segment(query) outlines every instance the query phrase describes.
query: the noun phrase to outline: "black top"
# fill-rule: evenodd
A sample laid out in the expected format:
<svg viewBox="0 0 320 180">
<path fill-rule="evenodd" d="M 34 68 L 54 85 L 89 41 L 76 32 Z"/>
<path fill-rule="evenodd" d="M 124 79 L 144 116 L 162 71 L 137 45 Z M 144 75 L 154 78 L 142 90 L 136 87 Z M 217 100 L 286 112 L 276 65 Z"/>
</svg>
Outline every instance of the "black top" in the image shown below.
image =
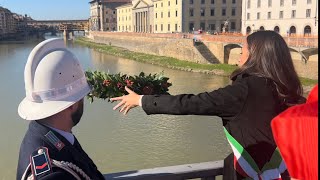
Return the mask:
<svg viewBox="0 0 320 180">
<path fill-rule="evenodd" d="M 73 145 L 61 135 L 53 130 L 41 124 L 36 121 L 31 121 L 29 127 L 21 144 L 18 163 L 16 180 L 20 180 L 30 161 L 30 155 L 35 151 L 41 146 L 47 147 L 49 154 L 50 158 L 59 161 L 65 161 L 70 162 L 76 165 L 80 168 L 92 179 L 104 179 L 103 175 L 99 171 L 94 163 L 82 148 L 76 138 L 75 139 L 74 145 Z M 52 179 L 75 179 L 71 174 L 58 168 L 54 168 L 52 173 L 43 177 L 40 176 L 40 179 L 45 179 L 47 180 Z M 53 145 L 48 138 L 44 137 L 50 130 L 65 146 L 60 150 Z"/>
<path fill-rule="evenodd" d="M 223 125 L 228 131 L 248 152 L 253 158 L 261 170 L 265 162 L 269 161 L 276 147 L 273 137 L 270 124 L 272 119 L 288 107 L 281 105 L 274 85 L 272 81 L 266 78 L 247 75 L 239 75 L 231 85 L 209 92 L 201 93 L 197 95 L 189 94 L 183 94 L 174 96 L 166 95 L 145 95 L 142 99 L 142 107 L 147 114 L 162 114 L 185 115 L 209 115 L 222 117 Z M 236 175 L 233 168 L 233 155 L 229 155 L 225 160 L 224 170 L 224 179 L 235 179 Z"/>
</svg>

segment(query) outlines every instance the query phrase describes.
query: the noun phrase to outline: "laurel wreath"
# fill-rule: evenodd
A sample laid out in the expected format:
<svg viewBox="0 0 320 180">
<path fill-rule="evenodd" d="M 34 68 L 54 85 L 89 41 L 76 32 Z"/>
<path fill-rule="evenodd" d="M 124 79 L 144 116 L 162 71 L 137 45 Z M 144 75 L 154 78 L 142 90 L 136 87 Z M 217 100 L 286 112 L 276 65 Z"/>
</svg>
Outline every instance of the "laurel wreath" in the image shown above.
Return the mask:
<svg viewBox="0 0 320 180">
<path fill-rule="evenodd" d="M 91 71 L 89 70 L 85 72 L 88 83 L 92 87 L 92 91 L 86 96 L 92 104 L 94 98 L 104 99 L 108 99 L 109 102 L 111 98 L 121 96 L 128 94 L 125 90 L 125 86 L 126 86 L 138 94 L 143 95 L 168 94 L 168 89 L 172 84 L 168 82 L 169 78 L 164 76 L 162 72 L 158 74 L 152 74 L 146 75 L 143 71 L 139 75 L 131 76 L 124 74 L 119 73 L 117 74 L 111 74 L 101 71 Z"/>
</svg>

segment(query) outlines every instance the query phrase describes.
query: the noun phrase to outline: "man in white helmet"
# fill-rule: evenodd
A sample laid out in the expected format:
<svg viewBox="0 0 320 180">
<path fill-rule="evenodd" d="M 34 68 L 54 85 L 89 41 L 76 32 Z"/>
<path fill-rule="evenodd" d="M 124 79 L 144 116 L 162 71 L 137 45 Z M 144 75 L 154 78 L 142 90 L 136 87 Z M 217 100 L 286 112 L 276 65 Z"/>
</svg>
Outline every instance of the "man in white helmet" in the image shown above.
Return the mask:
<svg viewBox="0 0 320 180">
<path fill-rule="evenodd" d="M 105 179 L 99 171 L 94 163 L 84 151 L 75 137 L 72 133 L 72 129 L 80 120 L 83 113 L 83 99 L 90 91 L 84 72 L 78 60 L 71 52 L 67 50 L 62 39 L 49 39 L 38 44 L 31 52 L 26 63 L 24 75 L 26 96 L 19 105 L 18 112 L 21 118 L 30 121 L 29 127 L 21 144 L 17 172 L 17 179 L 27 178 L 31 176 L 35 179 Z"/>
</svg>

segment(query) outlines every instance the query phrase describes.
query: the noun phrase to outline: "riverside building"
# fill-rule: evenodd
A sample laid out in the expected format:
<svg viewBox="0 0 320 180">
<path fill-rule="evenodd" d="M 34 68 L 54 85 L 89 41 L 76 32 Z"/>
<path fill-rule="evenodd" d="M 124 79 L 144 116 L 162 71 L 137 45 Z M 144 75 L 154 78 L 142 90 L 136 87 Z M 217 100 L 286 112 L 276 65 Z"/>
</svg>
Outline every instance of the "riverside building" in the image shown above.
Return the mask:
<svg viewBox="0 0 320 180">
<path fill-rule="evenodd" d="M 129 3 L 132 0 L 93 0 L 89 2 L 90 6 L 90 13 L 89 26 L 90 30 L 95 31 L 117 31 L 117 14 L 116 7 Z"/>
<path fill-rule="evenodd" d="M 13 13 L 9 10 L 0 6 L 0 37 L 2 36 L 6 36 L 8 34 L 15 33 L 16 31 L 16 22 L 14 18 L 13 17 Z"/>
<path fill-rule="evenodd" d="M 247 34 L 259 30 L 273 30 L 283 35 L 301 35 L 305 36 L 316 35 L 318 34 L 318 0 L 243 0 L 242 5 L 242 34 Z"/>
<path fill-rule="evenodd" d="M 184 32 L 190 32 L 195 30 L 199 30 L 213 32 L 222 32 L 224 24 L 228 21 L 228 25 L 225 31 L 232 32 L 241 32 L 241 10 L 242 0 L 133 0 L 132 3 L 117 7 L 118 23 L 118 31 L 123 32 L 127 31 L 130 32 L 140 32 L 161 33 Z"/>
</svg>

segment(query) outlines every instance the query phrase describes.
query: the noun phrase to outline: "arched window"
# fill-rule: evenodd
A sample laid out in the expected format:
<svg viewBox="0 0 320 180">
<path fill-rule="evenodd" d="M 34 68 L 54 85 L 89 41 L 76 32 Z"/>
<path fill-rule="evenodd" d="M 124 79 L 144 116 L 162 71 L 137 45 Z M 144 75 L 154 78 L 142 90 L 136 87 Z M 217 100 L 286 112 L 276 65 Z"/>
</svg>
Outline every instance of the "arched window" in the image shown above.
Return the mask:
<svg viewBox="0 0 320 180">
<path fill-rule="evenodd" d="M 260 26 L 259 30 L 262 31 L 264 31 L 265 30 L 263 26 Z"/>
<path fill-rule="evenodd" d="M 306 27 L 305 25 L 304 32 L 305 37 L 306 36 L 310 36 L 311 34 L 311 28 L 308 24 Z"/>
<path fill-rule="evenodd" d="M 295 26 L 291 26 L 289 31 L 290 35 L 295 34 L 296 34 L 296 27 Z"/>
<path fill-rule="evenodd" d="M 249 25 L 246 29 L 246 34 L 250 34 L 251 33 L 251 29 Z"/>
<path fill-rule="evenodd" d="M 277 26 L 275 26 L 274 29 L 275 32 L 279 33 L 280 31 L 279 27 Z"/>
</svg>

